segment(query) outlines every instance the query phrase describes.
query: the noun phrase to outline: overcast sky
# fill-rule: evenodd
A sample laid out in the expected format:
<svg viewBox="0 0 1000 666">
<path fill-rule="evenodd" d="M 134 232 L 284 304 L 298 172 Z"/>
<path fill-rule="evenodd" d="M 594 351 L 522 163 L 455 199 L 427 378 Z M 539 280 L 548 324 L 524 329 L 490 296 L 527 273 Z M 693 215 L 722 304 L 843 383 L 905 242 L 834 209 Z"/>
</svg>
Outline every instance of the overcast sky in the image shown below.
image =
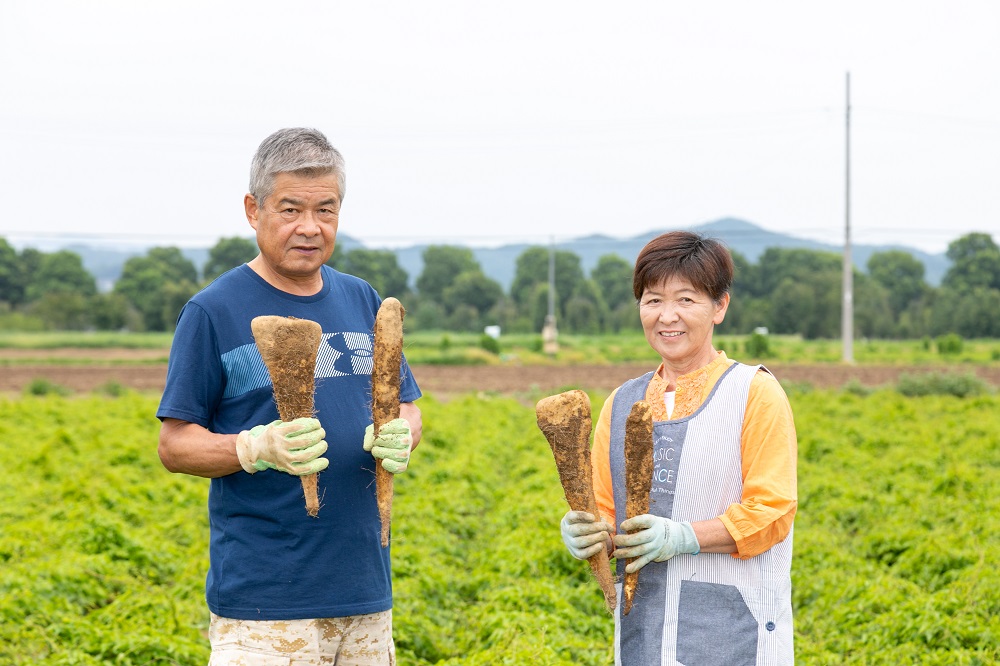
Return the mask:
<svg viewBox="0 0 1000 666">
<path fill-rule="evenodd" d="M 116 241 L 209 246 L 222 236 L 250 234 L 242 208 L 251 156 L 263 137 L 283 126 L 314 126 L 346 155 L 348 183 L 340 230 L 373 246 L 437 243 L 495 244 L 525 240 L 539 243 L 597 233 L 620 237 L 734 216 L 773 230 L 840 244 L 844 236 L 845 72 L 852 72 L 852 236 L 857 243 L 899 242 L 937 253 L 963 233 L 984 230 L 1000 242 L 1000 2 L 982 1 L 692 2 L 326 2 L 0 1 L 0 234 L 18 245 L 109 236 Z"/>
</svg>

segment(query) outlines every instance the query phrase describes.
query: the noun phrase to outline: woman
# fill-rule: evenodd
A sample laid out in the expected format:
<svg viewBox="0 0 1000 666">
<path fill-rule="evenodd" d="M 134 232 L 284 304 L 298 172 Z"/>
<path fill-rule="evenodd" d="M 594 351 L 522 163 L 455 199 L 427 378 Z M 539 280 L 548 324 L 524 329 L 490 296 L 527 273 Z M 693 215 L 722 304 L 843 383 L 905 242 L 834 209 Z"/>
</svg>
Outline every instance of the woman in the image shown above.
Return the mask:
<svg viewBox="0 0 1000 666">
<path fill-rule="evenodd" d="M 626 567 L 629 572 L 642 569 L 634 605 L 626 617 L 616 612 L 615 664 L 645 666 L 678 663 L 697 666 L 793 663 L 790 567 L 792 551 L 792 524 L 797 505 L 796 472 L 797 443 L 790 405 L 778 382 L 763 367 L 738 364 L 712 347 L 713 328 L 725 319 L 734 268 L 729 252 L 720 242 L 689 232 L 669 232 L 650 241 L 639 254 L 633 274 L 633 289 L 647 341 L 663 360 L 656 371 L 622 384 L 605 402 L 596 427 L 592 454 L 594 482 L 600 516 L 570 510 L 560 522 L 563 539 L 573 556 L 582 560 L 607 547 L 618 560 L 637 558 Z M 652 449 L 654 464 L 649 513 L 625 521 L 624 452 L 625 421 L 634 402 L 645 399 L 652 406 L 654 426 Z"/>
</svg>

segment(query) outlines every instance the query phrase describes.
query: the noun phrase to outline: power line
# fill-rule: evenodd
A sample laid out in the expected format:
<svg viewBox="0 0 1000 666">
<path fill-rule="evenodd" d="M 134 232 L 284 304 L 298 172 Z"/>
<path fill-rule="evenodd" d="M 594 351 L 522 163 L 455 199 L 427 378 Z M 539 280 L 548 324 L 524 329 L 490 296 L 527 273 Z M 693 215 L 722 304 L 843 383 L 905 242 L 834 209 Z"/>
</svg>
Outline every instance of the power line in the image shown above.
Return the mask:
<svg viewBox="0 0 1000 666">
<path fill-rule="evenodd" d="M 373 247 L 402 247 L 427 244 L 485 246 L 519 244 L 548 245 L 554 238 L 556 243 L 593 244 L 624 242 L 668 230 L 702 227 L 703 223 L 690 224 L 665 224 L 623 236 L 615 236 L 597 233 L 580 235 L 544 233 L 504 234 L 458 234 L 384 235 L 354 234 L 346 230 L 340 235 Z M 222 238 L 237 236 L 252 239 L 252 234 L 188 234 L 90 233 L 41 232 L 34 230 L 0 229 L 0 238 L 67 244 L 78 242 L 131 243 L 142 244 L 157 243 L 176 244 L 183 241 L 213 244 Z M 750 229 L 727 229 L 716 234 L 739 240 L 765 239 L 774 236 L 786 236 L 805 241 L 836 244 L 835 228 L 828 226 L 796 226 L 794 230 Z M 922 239 L 952 239 L 973 231 L 995 235 L 997 231 L 991 231 L 983 224 L 980 229 L 962 232 L 940 226 L 899 228 L 866 225 L 863 229 L 852 229 L 855 239 L 871 238 L 880 235 L 905 234 L 905 240 Z"/>
<path fill-rule="evenodd" d="M 905 109 L 895 109 L 883 107 L 861 107 L 866 111 L 872 111 L 878 114 L 884 114 L 924 120 L 931 120 L 964 125 L 980 128 L 1000 130 L 1000 122 L 994 119 L 982 117 L 979 118 L 930 113 L 925 111 Z"/>
</svg>

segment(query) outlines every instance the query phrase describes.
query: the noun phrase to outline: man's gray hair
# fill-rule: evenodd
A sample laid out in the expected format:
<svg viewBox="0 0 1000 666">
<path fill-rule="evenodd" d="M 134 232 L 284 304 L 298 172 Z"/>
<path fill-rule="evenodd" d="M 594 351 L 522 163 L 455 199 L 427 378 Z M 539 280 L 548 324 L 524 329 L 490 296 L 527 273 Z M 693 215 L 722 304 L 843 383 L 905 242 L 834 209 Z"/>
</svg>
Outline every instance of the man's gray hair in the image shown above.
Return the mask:
<svg viewBox="0 0 1000 666">
<path fill-rule="evenodd" d="M 341 203 L 345 195 L 346 181 L 344 160 L 340 152 L 332 146 L 322 133 L 313 128 L 287 128 L 278 131 L 267 137 L 259 146 L 252 160 L 249 185 L 249 191 L 259 206 L 263 206 L 266 198 L 273 193 L 275 177 L 281 173 L 294 173 L 310 177 L 334 174 L 337 179 Z"/>
</svg>

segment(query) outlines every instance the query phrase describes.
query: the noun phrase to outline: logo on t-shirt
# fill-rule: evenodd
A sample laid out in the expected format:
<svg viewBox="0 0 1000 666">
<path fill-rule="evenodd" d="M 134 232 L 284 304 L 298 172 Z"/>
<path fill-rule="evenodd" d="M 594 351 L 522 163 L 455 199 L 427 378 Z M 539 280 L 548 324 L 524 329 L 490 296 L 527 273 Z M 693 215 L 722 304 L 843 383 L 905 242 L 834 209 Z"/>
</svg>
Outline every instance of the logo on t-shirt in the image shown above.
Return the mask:
<svg viewBox="0 0 1000 666">
<path fill-rule="evenodd" d="M 320 345 L 316 363 L 316 378 L 336 377 L 348 375 L 371 375 L 373 368 L 372 350 L 373 346 L 373 336 L 367 333 L 351 332 L 324 334 Z"/>
<path fill-rule="evenodd" d="M 316 379 L 371 375 L 373 367 L 372 351 L 373 347 L 373 335 L 365 332 L 324 333 L 318 350 L 314 375 Z M 271 385 L 270 376 L 255 344 L 251 343 L 233 349 L 221 356 L 227 382 L 224 397 L 231 398 Z"/>
</svg>

